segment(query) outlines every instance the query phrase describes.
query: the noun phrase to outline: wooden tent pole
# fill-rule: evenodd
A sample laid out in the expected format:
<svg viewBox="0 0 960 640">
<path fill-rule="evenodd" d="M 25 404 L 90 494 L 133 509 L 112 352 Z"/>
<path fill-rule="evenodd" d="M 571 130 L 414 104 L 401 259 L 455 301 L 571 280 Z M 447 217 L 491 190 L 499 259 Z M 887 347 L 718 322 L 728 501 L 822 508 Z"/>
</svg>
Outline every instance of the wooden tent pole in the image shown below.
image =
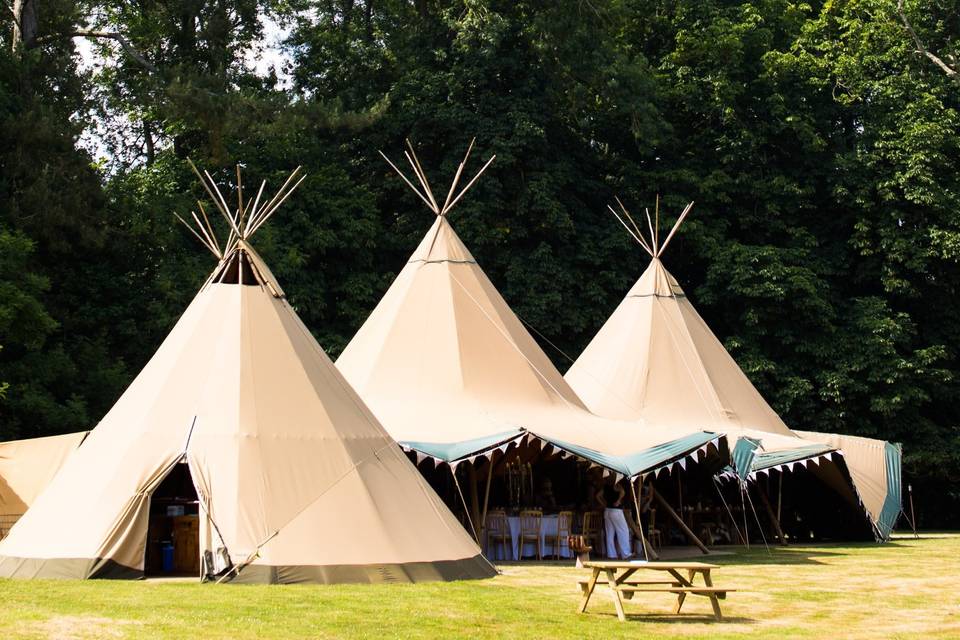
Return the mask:
<svg viewBox="0 0 960 640">
<path fill-rule="evenodd" d="M 306 178 L 308 176 L 304 175 L 286 192 L 281 200 L 270 209 L 267 213 L 263 214 L 257 222 L 256 226 L 250 230 L 246 237 L 250 236 L 258 230 L 273 214 L 293 192 Z"/>
<path fill-rule="evenodd" d="M 405 140 L 415 163 L 414 169 L 418 174 L 430 199 L 433 204 L 435 212 L 439 215 L 440 209 L 434 197 L 426 175 L 421 165 L 413 147 L 409 139 Z"/>
<path fill-rule="evenodd" d="M 474 539 L 479 543 L 479 533 L 473 520 L 470 512 L 471 510 L 465 498 L 456 473 L 456 467 L 450 465 L 451 475 L 453 480 L 462 504 L 464 507 Z"/>
<path fill-rule="evenodd" d="M 776 513 L 778 521 L 780 520 L 782 512 L 782 499 L 783 477 L 784 475 L 782 471 L 779 473 L 778 492 L 778 497 Z"/>
<path fill-rule="evenodd" d="M 195 212 L 191 211 L 191 215 L 197 226 L 209 242 L 212 248 L 218 246 L 214 239 L 210 236 L 206 230 L 198 217 Z"/>
<path fill-rule="evenodd" d="M 263 180 L 255 198 L 252 207 L 250 216 L 248 219 L 246 228 L 245 232 L 249 230 L 250 225 L 250 221 L 253 220 L 259 210 L 260 202 L 261 198 L 266 186 L 266 180 Z"/>
<path fill-rule="evenodd" d="M 214 249 L 214 248 L 209 245 L 206 240 L 199 235 L 184 219 L 174 212 L 175 217 L 196 237 L 200 240 L 203 245 L 215 255 L 219 258 L 220 257 Z"/>
<path fill-rule="evenodd" d="M 488 460 L 488 466 L 489 466 L 484 495 L 482 518 L 481 519 L 481 530 L 484 530 L 489 504 L 489 498 L 494 466 L 493 458 L 494 454 L 492 451 Z"/>
<path fill-rule="evenodd" d="M 678 230 L 694 205 L 694 202 L 691 201 L 683 211 L 662 245 L 659 249 L 658 255 L 663 253 L 666 249 L 677 230 Z"/>
<path fill-rule="evenodd" d="M 647 541 L 643 531 L 643 526 L 641 516 L 641 507 L 638 495 L 642 493 L 638 490 L 633 482 L 630 482 L 631 490 L 634 503 L 637 523 L 641 536 L 641 543 L 644 550 L 645 559 L 649 560 L 651 559 L 655 560 L 659 559 L 659 555 Z M 639 476 L 636 480 L 637 484 L 642 488 L 643 481 Z"/>
<path fill-rule="evenodd" d="M 780 543 L 784 546 L 788 545 L 787 539 L 783 532 L 779 521 L 768 498 L 766 490 L 757 482 L 757 488 L 765 509 L 773 524 L 776 533 L 780 540 Z"/>
<path fill-rule="evenodd" d="M 251 228 L 254 226 L 255 222 L 259 220 L 265 212 L 269 211 L 279 198 L 283 196 L 288 185 L 300 171 L 303 165 L 299 165 L 291 172 L 286 181 L 282 184 L 280 188 L 268 202 L 257 209 L 255 208 L 251 215 L 252 218 L 256 218 L 256 220 L 251 220 Z M 264 180 L 264 185 L 266 184 Z"/>
<path fill-rule="evenodd" d="M 456 173 L 450 186 L 448 193 L 441 211 L 440 215 L 444 215 L 448 208 L 451 199 L 454 193 L 461 176 L 463 170 L 468 160 L 476 139 L 475 136 L 468 147 L 463 161 L 459 165 Z"/>
<path fill-rule="evenodd" d="M 651 486 L 652 495 L 657 501 L 675 521 L 688 538 L 692 542 L 705 554 L 709 554 L 710 551 L 686 524 L 663 497 L 657 492 L 655 488 Z"/>
<path fill-rule="evenodd" d="M 655 233 L 655 242 L 659 247 L 659 194 L 657 192 L 655 202 L 655 223 L 654 227 Z"/>
<path fill-rule="evenodd" d="M 647 244 L 642 238 L 641 236 L 635 234 L 627 225 L 616 211 L 608 204 L 608 208 L 615 216 L 628 232 L 640 245 L 652 258 L 654 254 Z"/>
<path fill-rule="evenodd" d="M 238 211 L 239 221 L 238 226 L 242 226 L 244 214 L 245 212 L 243 204 L 242 184 L 241 169 L 239 164 L 236 165 L 237 185 L 237 191 Z"/>
<path fill-rule="evenodd" d="M 649 213 L 649 209 L 645 207 L 645 212 L 648 224 L 650 234 L 650 238 L 651 244 L 653 248 L 655 256 L 659 255 L 659 250 L 657 246 L 655 233 L 651 217 Z"/>
<path fill-rule="evenodd" d="M 444 214 L 448 213 L 479 178 L 493 161 L 497 157 L 494 154 L 482 167 L 474 177 L 460 192 L 444 211 Z"/>
<path fill-rule="evenodd" d="M 915 538 L 919 538 L 917 531 L 913 497 L 912 494 L 912 485 L 908 485 L 908 494 L 911 512 L 911 525 L 913 532 Z"/>
<path fill-rule="evenodd" d="M 412 191 L 418 195 L 431 211 L 434 211 L 433 206 L 426 196 L 421 193 L 419 189 L 414 186 L 407 178 L 382 151 L 377 151 L 384 159 L 404 181 Z"/>
<path fill-rule="evenodd" d="M 469 488 L 470 494 L 472 518 L 478 533 L 478 542 L 479 540 L 479 532 L 482 528 L 482 521 L 480 518 L 480 505 L 478 491 L 478 481 L 475 461 L 469 462 L 468 472 Z"/>
<path fill-rule="evenodd" d="M 626 207 L 618 197 L 614 196 L 615 201 L 617 202 L 625 216 L 626 216 L 631 223 L 638 236 L 643 236 L 642 232 L 637 224 L 630 214 Z"/>
<path fill-rule="evenodd" d="M 200 201 L 197 202 L 197 203 L 202 215 L 208 231 L 210 236 L 216 241 L 216 246 L 221 258 L 223 257 L 223 251 L 220 247 L 217 237 L 210 223 L 207 215 Z"/>
<path fill-rule="evenodd" d="M 439 208 L 430 189 L 425 177 L 418 170 L 418 166 L 417 166 L 409 153 L 405 151 L 404 154 L 412 168 L 425 193 L 430 201 L 430 208 L 435 214 L 439 215 Z"/>
</svg>

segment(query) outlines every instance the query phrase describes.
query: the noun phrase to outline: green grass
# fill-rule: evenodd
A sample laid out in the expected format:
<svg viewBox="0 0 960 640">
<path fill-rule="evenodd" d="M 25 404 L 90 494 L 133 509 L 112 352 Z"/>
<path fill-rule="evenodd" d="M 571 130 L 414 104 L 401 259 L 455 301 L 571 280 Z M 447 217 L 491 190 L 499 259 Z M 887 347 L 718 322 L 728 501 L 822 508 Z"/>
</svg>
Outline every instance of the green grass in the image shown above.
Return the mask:
<svg viewBox="0 0 960 640">
<path fill-rule="evenodd" d="M 598 587 L 586 616 L 574 613 L 579 596 L 573 582 L 585 573 L 565 564 L 511 564 L 503 567 L 503 575 L 488 581 L 410 585 L 346 586 L 229 586 L 180 582 L 42 581 L 0 581 L 0 627 L 4 638 L 265 638 L 397 637 L 402 638 L 479 637 L 543 638 L 554 637 L 657 638 L 703 637 L 716 638 L 960 638 L 960 596 L 954 582 L 960 571 L 960 534 L 926 534 L 919 540 L 901 536 L 888 544 L 797 546 L 765 552 L 762 547 L 712 559 L 722 565 L 713 578 L 718 585 L 739 588 L 722 603 L 726 621 L 713 622 L 707 599 L 689 598 L 681 616 L 669 615 L 674 598 L 667 594 L 639 595 L 626 605 L 629 621 L 618 623 L 608 593 Z"/>
</svg>

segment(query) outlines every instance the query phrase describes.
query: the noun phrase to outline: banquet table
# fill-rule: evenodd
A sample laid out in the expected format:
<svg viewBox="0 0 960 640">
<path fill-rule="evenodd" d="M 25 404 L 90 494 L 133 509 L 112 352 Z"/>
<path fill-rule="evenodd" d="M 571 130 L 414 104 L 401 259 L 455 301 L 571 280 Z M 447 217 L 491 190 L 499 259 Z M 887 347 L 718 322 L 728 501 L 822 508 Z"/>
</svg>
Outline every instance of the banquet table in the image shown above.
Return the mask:
<svg viewBox="0 0 960 640">
<path fill-rule="evenodd" d="M 510 557 L 505 557 L 505 548 L 488 540 L 485 556 L 491 560 L 519 560 L 518 544 L 520 533 L 520 518 L 516 516 L 507 516 L 511 539 Z M 543 515 L 540 528 L 542 554 L 544 558 L 553 557 L 554 553 L 554 545 L 553 540 L 547 540 L 546 536 L 555 536 L 558 528 L 558 515 Z M 529 541 L 524 543 L 524 558 L 536 558 L 536 544 Z M 560 540 L 560 557 L 570 558 L 574 556 L 568 546 L 567 540 Z"/>
</svg>

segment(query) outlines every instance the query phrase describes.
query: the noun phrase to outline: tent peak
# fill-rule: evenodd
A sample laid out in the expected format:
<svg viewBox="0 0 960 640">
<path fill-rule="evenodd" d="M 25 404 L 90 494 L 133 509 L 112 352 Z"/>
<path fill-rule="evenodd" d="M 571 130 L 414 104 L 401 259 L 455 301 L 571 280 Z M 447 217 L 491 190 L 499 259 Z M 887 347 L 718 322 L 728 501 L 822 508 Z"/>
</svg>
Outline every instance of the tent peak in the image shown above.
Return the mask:
<svg viewBox="0 0 960 640">
<path fill-rule="evenodd" d="M 249 240 L 253 235 L 273 214 L 307 176 L 303 175 L 290 186 L 301 170 L 300 166 L 296 167 L 274 196 L 264 203 L 260 204 L 267 181 L 262 182 L 252 203 L 249 199 L 245 203 L 242 183 L 241 166 L 236 165 L 236 209 L 231 209 L 209 172 L 204 170 L 202 174 L 188 157 L 187 161 L 213 202 L 216 208 L 227 222 L 229 229 L 226 241 L 222 246 L 207 215 L 202 202 L 197 201 L 200 217 L 192 210 L 191 215 L 195 225 L 191 225 L 175 212 L 174 214 L 201 243 L 222 262 L 239 250 L 250 251 Z"/>
<path fill-rule="evenodd" d="M 493 161 L 497 155 L 492 155 L 465 187 L 454 197 L 455 191 L 474 145 L 476 138 L 472 138 L 464 158 L 459 165 L 449 188 L 446 198 L 441 206 L 434 195 L 426 175 L 409 139 L 405 139 L 408 151 L 404 150 L 404 155 L 408 161 L 420 185 L 419 189 L 404 174 L 382 151 L 378 151 L 391 168 L 400 176 L 411 190 L 417 194 L 420 198 L 435 215 L 442 218 L 449 212 L 472 186 Z"/>
<path fill-rule="evenodd" d="M 688 204 L 680 215 L 662 244 L 659 241 L 660 234 L 659 213 L 659 193 L 656 198 L 654 217 L 651 218 L 649 209 L 645 209 L 649 233 L 649 237 L 644 240 L 643 233 L 619 198 L 614 197 L 620 208 L 619 214 L 612 206 L 608 205 L 609 209 L 628 232 L 649 255 L 654 260 L 658 260 L 663 254 L 674 235 L 679 228 L 694 205 L 693 200 Z M 630 225 L 625 222 L 624 217 L 629 221 Z"/>
</svg>

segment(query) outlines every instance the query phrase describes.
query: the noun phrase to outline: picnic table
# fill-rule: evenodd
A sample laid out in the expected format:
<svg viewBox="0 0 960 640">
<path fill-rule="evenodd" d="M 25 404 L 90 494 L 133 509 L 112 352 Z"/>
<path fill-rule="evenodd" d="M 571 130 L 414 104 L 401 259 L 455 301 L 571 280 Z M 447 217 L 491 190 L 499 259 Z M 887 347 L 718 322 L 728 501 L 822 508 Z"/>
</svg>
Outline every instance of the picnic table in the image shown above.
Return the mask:
<svg viewBox="0 0 960 640">
<path fill-rule="evenodd" d="M 696 562 L 597 561 L 586 561 L 583 566 L 591 571 L 590 579 L 577 581 L 583 595 L 579 608 L 580 613 L 584 612 L 597 584 L 604 584 L 609 587 L 619 620 L 626 621 L 622 599 L 631 600 L 636 593 L 653 592 L 665 592 L 677 594 L 677 601 L 674 613 L 679 613 L 687 595 L 702 596 L 710 599 L 714 614 L 717 620 L 723 619 L 718 600 L 725 599 L 727 593 L 736 590 L 713 586 L 711 573 L 718 565 Z M 668 574 L 659 579 L 642 579 L 637 573 L 643 571 L 654 571 Z M 703 585 L 695 585 L 694 581 L 698 574 L 702 576 Z"/>
</svg>

